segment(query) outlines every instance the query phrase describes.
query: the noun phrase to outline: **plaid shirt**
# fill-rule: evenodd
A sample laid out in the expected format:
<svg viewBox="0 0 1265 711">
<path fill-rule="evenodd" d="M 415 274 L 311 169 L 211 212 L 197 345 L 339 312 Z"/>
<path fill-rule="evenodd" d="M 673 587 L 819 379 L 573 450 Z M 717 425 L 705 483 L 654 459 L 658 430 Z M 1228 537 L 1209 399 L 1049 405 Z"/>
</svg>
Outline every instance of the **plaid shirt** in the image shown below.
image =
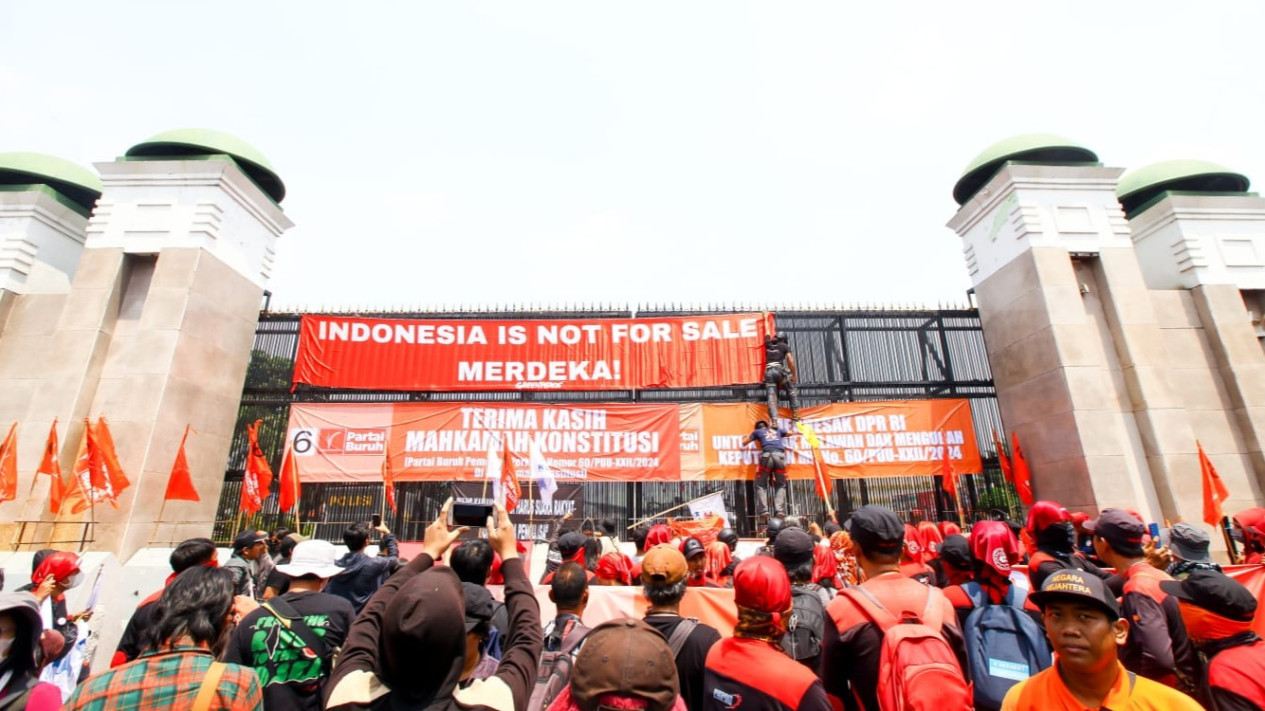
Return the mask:
<svg viewBox="0 0 1265 711">
<path fill-rule="evenodd" d="M 103 711 L 128 711 L 144 709 L 170 709 L 176 711 L 191 708 L 214 657 L 209 650 L 184 645 L 167 651 L 146 654 L 136 660 L 93 677 L 79 686 L 64 708 L 68 710 Z M 220 680 L 210 709 L 229 711 L 254 711 L 262 709 L 262 693 L 255 671 L 250 668 L 229 663 Z"/>
</svg>

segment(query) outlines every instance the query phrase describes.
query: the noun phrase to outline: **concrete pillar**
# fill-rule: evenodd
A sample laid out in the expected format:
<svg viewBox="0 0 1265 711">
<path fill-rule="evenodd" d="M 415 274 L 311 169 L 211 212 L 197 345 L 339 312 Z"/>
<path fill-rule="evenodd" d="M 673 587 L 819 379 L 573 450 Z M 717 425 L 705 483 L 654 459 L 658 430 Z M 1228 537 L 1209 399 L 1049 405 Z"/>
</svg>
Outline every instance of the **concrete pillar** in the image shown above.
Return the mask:
<svg viewBox="0 0 1265 711">
<path fill-rule="evenodd" d="M 1231 499 L 1225 508 L 1227 513 L 1260 504 L 1265 484 L 1265 360 L 1258 327 L 1261 314 L 1248 311 L 1243 294 L 1260 294 L 1265 288 L 1265 199 L 1247 192 L 1248 178 L 1212 163 L 1180 159 L 1143 167 L 1124 176 L 1118 192 L 1128 215 L 1143 276 L 1156 298 L 1175 305 L 1166 332 L 1171 354 L 1181 354 L 1185 366 L 1178 381 L 1198 439 L 1230 489 Z M 1199 501 L 1198 477 L 1192 474 L 1191 494 Z"/>
<path fill-rule="evenodd" d="M 1174 465 L 1173 437 L 1181 437 L 1183 422 L 1159 370 L 1164 359 L 1156 318 L 1133 254 L 1129 230 L 1114 192 L 1122 169 L 1102 167 L 1090 150 L 1056 136 L 1020 136 L 988 149 L 969 166 L 954 192 L 962 207 L 948 224 L 962 237 L 967 265 L 972 277 L 1005 426 L 1017 432 L 1032 468 L 1036 494 L 1088 512 L 1111 506 L 1135 509 L 1151 520 L 1159 520 L 1179 506 L 1164 470 Z"/>
<path fill-rule="evenodd" d="M 86 247 L 53 333 L 58 350 L 51 364 L 43 366 L 42 387 L 63 387 L 65 395 L 50 400 L 65 425 L 62 467 L 71 468 L 85 418 L 106 415 L 130 486 L 118 498 L 118 510 L 101 504 L 92 511 L 95 533 L 91 548 L 112 552 L 124 559 L 140 548 L 210 534 L 259 313 L 277 238 L 292 225 L 277 203 L 285 193 L 280 181 L 260 153 L 231 136 L 205 131 L 178 131 L 158 136 L 129 150 L 127 159 L 97 164 L 105 191 L 87 229 Z M 163 502 L 162 498 L 179 442 L 187 424 L 199 433 L 188 438 L 187 455 L 201 502 Z M 61 514 L 50 536 L 68 538 L 90 514 Z M 28 540 L 50 537 L 43 530 Z"/>
</svg>

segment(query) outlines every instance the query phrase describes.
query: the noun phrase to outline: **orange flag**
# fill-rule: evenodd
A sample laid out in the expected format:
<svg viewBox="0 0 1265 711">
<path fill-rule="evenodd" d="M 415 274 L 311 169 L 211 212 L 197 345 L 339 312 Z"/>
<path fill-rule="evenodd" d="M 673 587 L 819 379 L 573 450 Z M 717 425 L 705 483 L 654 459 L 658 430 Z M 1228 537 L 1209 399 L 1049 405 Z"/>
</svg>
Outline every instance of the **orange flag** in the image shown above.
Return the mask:
<svg viewBox="0 0 1265 711">
<path fill-rule="evenodd" d="M 995 430 L 991 430 L 997 454 L 999 460 L 999 464 L 1004 480 L 1008 482 L 1014 483 L 1014 476 L 1011 463 L 1006 453 L 1004 444 L 999 438 Z"/>
<path fill-rule="evenodd" d="M 382 465 L 382 473 L 386 500 L 391 509 L 392 513 L 397 513 L 397 508 L 395 487 L 391 462 L 389 451 L 384 451 L 384 457 Z"/>
<path fill-rule="evenodd" d="M 954 469 L 947 441 L 947 435 L 944 439 L 942 463 L 942 488 L 956 500 L 958 493 L 958 489 L 957 485 L 958 479 L 957 473 Z"/>
<path fill-rule="evenodd" d="M 1025 505 L 1030 506 L 1034 503 L 1034 497 L 1031 486 L 1030 471 L 1021 449 L 1017 433 L 1012 431 L 1013 451 L 1013 482 L 1020 498 Z"/>
<path fill-rule="evenodd" d="M 283 512 L 293 509 L 297 504 L 300 498 L 300 483 L 297 459 L 294 455 L 292 447 L 287 447 L 282 464 L 280 480 L 279 503 L 279 510 Z"/>
<path fill-rule="evenodd" d="M 116 496 L 130 484 L 118 460 L 113 441 L 106 420 L 102 417 L 95 426 L 85 417 L 85 426 L 72 476 L 73 488 L 62 485 L 62 502 L 73 501 L 71 513 L 78 514 L 103 501 L 107 501 L 117 509 Z"/>
<path fill-rule="evenodd" d="M 257 420 L 252 424 L 247 426 L 249 444 L 244 475 L 240 509 L 247 514 L 252 514 L 262 509 L 262 501 L 269 495 L 273 475 L 269 464 L 258 443 L 258 429 L 263 420 Z"/>
<path fill-rule="evenodd" d="M 1203 501 L 1203 521 L 1214 527 L 1220 527 L 1224 515 L 1222 511 L 1222 503 L 1228 499 L 1229 495 L 1228 490 L 1205 453 L 1201 444 L 1197 441 L 1198 452 L 1201 470 Z"/>
<path fill-rule="evenodd" d="M 16 428 L 18 423 L 15 421 L 11 427 L 6 438 L 0 446 L 0 502 L 13 500 L 17 499 Z"/>
<path fill-rule="evenodd" d="M 50 513 L 55 514 L 59 512 L 62 503 L 64 486 L 59 458 L 59 441 L 57 433 L 57 418 L 51 425 L 42 460 L 36 471 L 36 475 L 45 474 L 50 475 Z"/>
<path fill-rule="evenodd" d="M 505 508 L 507 512 L 511 512 L 515 509 L 521 494 L 516 470 L 508 444 L 508 438 L 504 438 L 502 462 L 501 485 L 504 496 Z"/>
<path fill-rule="evenodd" d="M 182 500 L 198 502 L 200 499 L 192 482 L 191 473 L 187 460 L 185 445 L 192 426 L 187 425 L 175 459 L 164 496 L 164 500 Z"/>
</svg>

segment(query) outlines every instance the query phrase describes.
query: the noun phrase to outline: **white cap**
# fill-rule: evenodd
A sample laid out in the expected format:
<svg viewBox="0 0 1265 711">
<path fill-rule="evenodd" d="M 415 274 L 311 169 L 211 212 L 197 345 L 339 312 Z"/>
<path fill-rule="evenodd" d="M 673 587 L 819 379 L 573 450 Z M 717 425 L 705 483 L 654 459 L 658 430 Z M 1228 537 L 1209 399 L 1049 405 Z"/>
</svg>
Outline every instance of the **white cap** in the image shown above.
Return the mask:
<svg viewBox="0 0 1265 711">
<path fill-rule="evenodd" d="M 277 570 L 290 577 L 300 577 L 306 575 L 315 575 L 320 578 L 324 579 L 332 577 L 342 572 L 343 568 L 336 564 L 337 557 L 337 549 L 333 544 L 322 540 L 307 540 L 299 543 L 294 547 L 289 563 L 276 566 Z"/>
</svg>

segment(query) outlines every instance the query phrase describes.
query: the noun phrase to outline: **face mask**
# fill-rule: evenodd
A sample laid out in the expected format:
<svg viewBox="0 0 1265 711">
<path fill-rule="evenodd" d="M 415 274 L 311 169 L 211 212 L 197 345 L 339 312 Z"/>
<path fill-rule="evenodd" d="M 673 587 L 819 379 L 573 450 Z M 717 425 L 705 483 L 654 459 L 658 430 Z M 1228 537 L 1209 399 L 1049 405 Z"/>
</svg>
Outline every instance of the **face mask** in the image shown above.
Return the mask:
<svg viewBox="0 0 1265 711">
<path fill-rule="evenodd" d="M 9 639 L 0 640 L 0 662 L 5 661 L 9 655 L 13 643 L 15 638 L 7 638 Z"/>
<path fill-rule="evenodd" d="M 82 582 L 82 572 L 76 572 L 64 582 L 64 587 L 68 589 L 74 588 Z"/>
</svg>

